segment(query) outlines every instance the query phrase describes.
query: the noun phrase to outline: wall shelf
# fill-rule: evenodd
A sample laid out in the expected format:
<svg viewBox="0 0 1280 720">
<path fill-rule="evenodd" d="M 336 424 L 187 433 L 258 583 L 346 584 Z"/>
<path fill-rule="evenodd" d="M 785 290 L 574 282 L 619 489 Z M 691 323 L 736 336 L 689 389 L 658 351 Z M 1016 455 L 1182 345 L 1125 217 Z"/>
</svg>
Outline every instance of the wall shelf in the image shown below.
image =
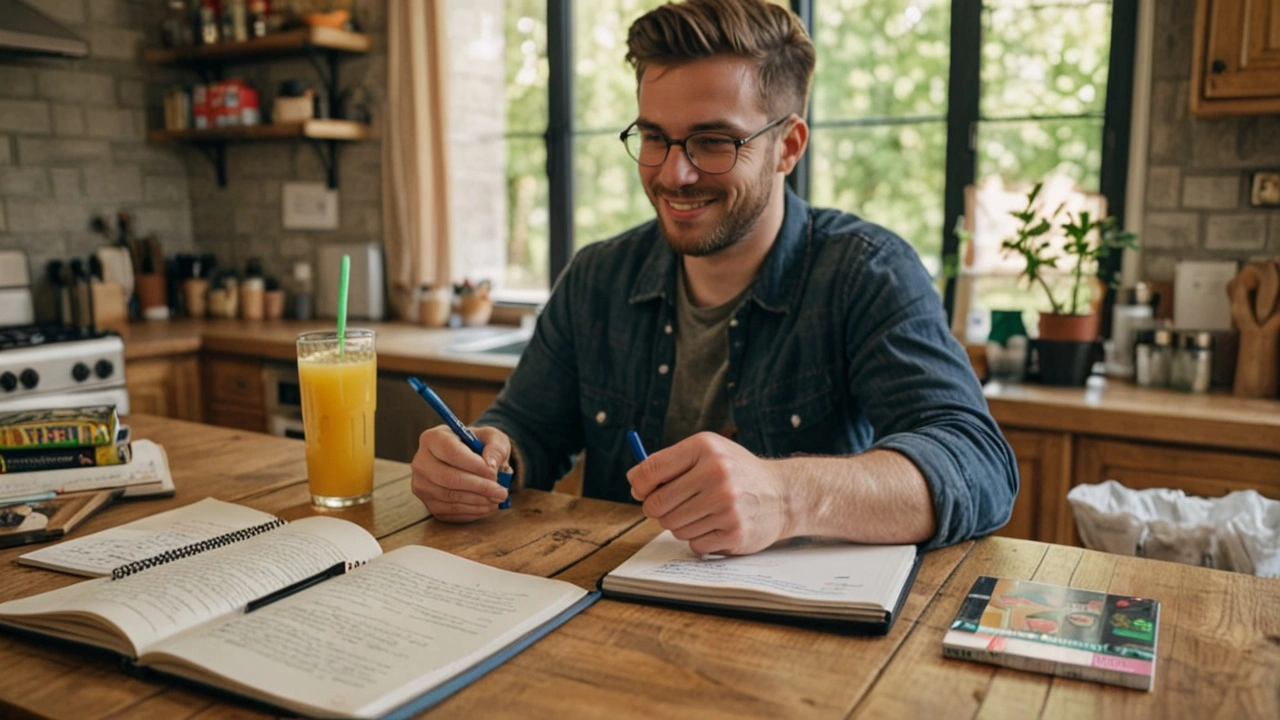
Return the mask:
<svg viewBox="0 0 1280 720">
<path fill-rule="evenodd" d="M 317 140 L 354 141 L 366 139 L 370 131 L 369 126 L 351 121 L 341 120 L 314 119 L 291 123 L 281 123 L 202 129 L 170 130 L 156 129 L 148 130 L 147 141 L 155 143 L 170 141 L 199 142 L 269 140 L 300 138 Z"/>
<path fill-rule="evenodd" d="M 330 188 L 337 188 L 337 142 L 364 140 L 369 136 L 369 126 L 351 121 L 314 119 L 300 122 L 227 127 L 207 129 L 169 130 L 154 129 L 147 132 L 147 142 L 160 143 L 173 141 L 193 144 L 209 157 L 214 166 L 219 187 L 226 186 L 225 145 L 231 141 L 298 139 L 310 141 L 325 168 L 327 183 Z"/>
<path fill-rule="evenodd" d="M 304 54 L 313 51 L 322 51 L 357 54 L 368 52 L 372 43 L 368 35 L 323 27 L 311 27 L 280 32 L 240 42 L 231 42 L 175 48 L 152 48 L 144 50 L 143 59 L 150 64 L 165 65 L 181 64 L 194 65 L 213 63 L 222 64 Z"/>
<path fill-rule="evenodd" d="M 324 27 L 306 27 L 272 34 L 244 41 L 171 48 L 153 48 L 145 50 L 143 56 L 147 63 L 158 65 L 178 65 L 192 68 L 207 82 L 223 79 L 223 70 L 228 65 L 286 57 L 303 56 L 309 59 L 319 75 L 331 106 L 339 95 L 338 60 L 341 55 L 368 53 L 371 45 L 369 35 Z M 329 188 L 337 188 L 338 142 L 363 140 L 369 137 L 369 125 L 347 120 L 313 119 L 294 123 L 282 123 L 202 129 L 164 130 L 148 130 L 147 142 L 158 143 L 173 141 L 192 143 L 209 157 L 215 168 L 219 188 L 226 186 L 225 147 L 227 142 L 298 139 L 310 142 L 323 162 Z"/>
</svg>

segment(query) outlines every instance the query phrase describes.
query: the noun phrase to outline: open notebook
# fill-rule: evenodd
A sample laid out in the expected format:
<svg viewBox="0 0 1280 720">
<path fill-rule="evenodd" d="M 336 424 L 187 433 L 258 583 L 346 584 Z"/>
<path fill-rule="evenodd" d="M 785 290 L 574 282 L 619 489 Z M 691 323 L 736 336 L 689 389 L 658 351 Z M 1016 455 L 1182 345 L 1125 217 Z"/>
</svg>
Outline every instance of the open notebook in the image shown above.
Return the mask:
<svg viewBox="0 0 1280 720">
<path fill-rule="evenodd" d="M 889 631 L 912 585 L 920 561 L 915 545 L 881 546 L 802 540 L 785 541 L 752 555 L 699 557 L 668 531 L 661 534 L 624 563 L 601 579 L 600 586 L 606 597 L 674 605 L 713 612 L 831 628 L 858 634 L 884 634 Z"/>
<path fill-rule="evenodd" d="M 152 562 L 131 562 L 128 571 L 0 604 L 0 627 L 104 648 L 125 656 L 136 666 L 248 698 L 297 715 L 347 718 L 408 717 L 434 704 L 501 663 L 591 604 L 599 595 L 564 582 L 497 569 L 428 547 L 408 546 L 383 555 L 378 542 L 358 525 L 322 515 L 285 523 L 243 539 L 193 553 L 177 553 Z M 250 612 L 265 598 L 302 584 L 305 588 Z"/>
</svg>

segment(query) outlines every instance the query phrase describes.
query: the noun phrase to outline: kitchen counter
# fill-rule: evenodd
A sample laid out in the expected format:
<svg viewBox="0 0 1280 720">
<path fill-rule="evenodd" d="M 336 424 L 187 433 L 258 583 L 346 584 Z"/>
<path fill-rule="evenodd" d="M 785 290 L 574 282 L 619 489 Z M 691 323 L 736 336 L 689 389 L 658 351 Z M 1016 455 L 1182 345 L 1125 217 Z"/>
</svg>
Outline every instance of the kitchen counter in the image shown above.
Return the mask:
<svg viewBox="0 0 1280 720">
<path fill-rule="evenodd" d="M 131 324 L 122 331 L 126 361 L 198 352 L 215 353 L 294 363 L 296 336 L 303 332 L 334 329 L 333 321 L 279 321 L 183 320 Z M 503 383 L 516 364 L 517 356 L 479 352 L 459 352 L 448 348 L 485 340 L 519 336 L 519 328 L 505 326 L 450 329 L 433 329 L 402 322 L 353 322 L 348 326 L 374 329 L 377 334 L 378 370 Z"/>
<path fill-rule="evenodd" d="M 1065 388 L 1027 384 L 998 389 L 988 388 L 987 397 L 992 414 L 1001 426 L 1085 434 L 1189 445 L 1202 445 L 1270 453 L 1280 452 L 1280 400 L 1239 398 L 1221 391 L 1207 394 L 1192 394 L 1174 390 L 1141 388 L 1125 381 L 1111 380 L 1101 392 L 1090 392 L 1083 388 Z"/>
</svg>

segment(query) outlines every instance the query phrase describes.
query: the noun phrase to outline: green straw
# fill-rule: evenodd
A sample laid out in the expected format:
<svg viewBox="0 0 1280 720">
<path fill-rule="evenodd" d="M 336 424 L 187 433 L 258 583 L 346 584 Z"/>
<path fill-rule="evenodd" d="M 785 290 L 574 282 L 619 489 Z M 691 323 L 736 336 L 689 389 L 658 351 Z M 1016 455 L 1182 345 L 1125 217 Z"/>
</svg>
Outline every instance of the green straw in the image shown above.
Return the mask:
<svg viewBox="0 0 1280 720">
<path fill-rule="evenodd" d="M 339 357 L 345 357 L 345 335 L 347 315 L 350 266 L 350 256 L 344 254 L 342 260 L 338 303 L 337 332 L 339 344 Z"/>
</svg>

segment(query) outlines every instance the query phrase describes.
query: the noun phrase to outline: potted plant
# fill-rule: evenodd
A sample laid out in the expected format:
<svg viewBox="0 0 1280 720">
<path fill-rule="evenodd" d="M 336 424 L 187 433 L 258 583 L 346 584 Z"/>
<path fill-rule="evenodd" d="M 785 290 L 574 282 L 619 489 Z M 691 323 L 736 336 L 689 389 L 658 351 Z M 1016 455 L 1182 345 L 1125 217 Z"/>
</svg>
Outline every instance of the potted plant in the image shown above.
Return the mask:
<svg viewBox="0 0 1280 720">
<path fill-rule="evenodd" d="M 1002 253 L 1020 256 L 1025 263 L 1019 277 L 1028 287 L 1037 286 L 1044 291 L 1050 310 L 1041 312 L 1038 351 L 1042 380 L 1050 384 L 1079 385 L 1084 383 L 1096 352 L 1099 326 L 1093 294 L 1105 291 L 1106 284 L 1096 278 L 1097 267 L 1113 252 L 1127 248 L 1136 249 L 1136 234 L 1118 229 L 1115 217 L 1100 218 L 1087 211 L 1073 215 L 1059 206 L 1045 217 L 1037 201 L 1043 184 L 1038 182 L 1028 194 L 1026 206 L 1022 210 L 1010 212 L 1019 222 L 1014 235 L 1002 241 Z M 1065 272 L 1068 279 L 1065 292 L 1050 285 L 1048 274 L 1052 271 Z M 1056 225 L 1066 237 L 1060 251 L 1055 250 L 1050 237 Z"/>
</svg>

